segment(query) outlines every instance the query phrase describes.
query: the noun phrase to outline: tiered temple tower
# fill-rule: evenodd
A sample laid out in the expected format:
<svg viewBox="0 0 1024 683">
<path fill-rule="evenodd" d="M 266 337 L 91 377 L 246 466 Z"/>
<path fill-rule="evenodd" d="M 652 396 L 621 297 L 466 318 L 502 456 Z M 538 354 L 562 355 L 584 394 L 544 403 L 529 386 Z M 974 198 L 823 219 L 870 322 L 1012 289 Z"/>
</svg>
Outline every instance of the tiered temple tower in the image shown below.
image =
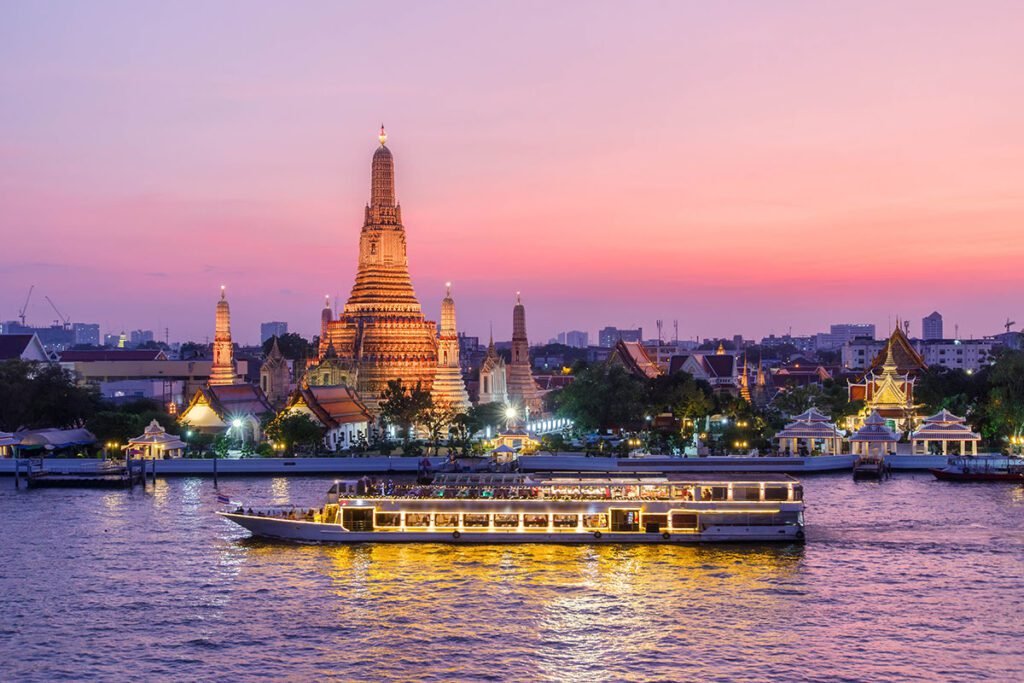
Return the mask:
<svg viewBox="0 0 1024 683">
<path fill-rule="evenodd" d="M 507 383 L 507 374 L 506 365 L 503 358 L 497 353 L 492 332 L 490 338 L 486 356 L 479 370 L 479 393 L 478 404 L 497 403 L 508 404 Z"/>
<path fill-rule="evenodd" d="M 278 336 L 274 335 L 272 346 L 260 369 L 260 386 L 271 405 L 278 409 L 282 408 L 288 399 L 291 387 L 289 366 L 279 347 Z"/>
<path fill-rule="evenodd" d="M 457 332 L 455 304 L 451 294 L 451 283 L 446 283 L 446 297 L 442 300 L 440 332 L 438 338 L 438 361 L 431 392 L 435 404 L 445 402 L 461 412 L 467 410 L 471 405 L 461 373 L 458 336 Z"/>
<path fill-rule="evenodd" d="M 233 346 L 230 329 L 230 311 L 225 292 L 225 287 L 221 286 L 221 297 L 216 306 L 216 312 L 215 335 L 213 345 L 213 362 L 209 382 L 211 386 L 235 384 L 237 372 L 233 352 Z"/>
<path fill-rule="evenodd" d="M 324 318 L 319 353 L 320 362 L 331 352 L 350 372 L 351 381 L 371 412 L 376 414 L 380 396 L 389 380 L 400 379 L 407 385 L 421 384 L 424 389 L 430 390 L 437 367 L 437 343 L 434 323 L 425 319 L 413 289 L 408 267 L 405 232 L 401 220 L 401 209 L 395 198 L 393 155 L 386 146 L 387 136 L 382 125 L 379 138 L 380 145 L 372 157 L 371 194 L 360 237 L 357 275 L 348 301 L 336 320 Z M 314 367 L 307 376 L 314 378 L 318 375 Z"/>
<path fill-rule="evenodd" d="M 525 309 L 521 301 L 520 293 L 517 292 L 513 315 L 512 358 L 508 368 L 507 391 L 510 401 L 521 408 L 527 408 L 532 415 L 539 415 L 542 410 L 542 402 L 540 390 L 533 377 L 529 354 L 529 346 L 526 328 Z"/>
</svg>

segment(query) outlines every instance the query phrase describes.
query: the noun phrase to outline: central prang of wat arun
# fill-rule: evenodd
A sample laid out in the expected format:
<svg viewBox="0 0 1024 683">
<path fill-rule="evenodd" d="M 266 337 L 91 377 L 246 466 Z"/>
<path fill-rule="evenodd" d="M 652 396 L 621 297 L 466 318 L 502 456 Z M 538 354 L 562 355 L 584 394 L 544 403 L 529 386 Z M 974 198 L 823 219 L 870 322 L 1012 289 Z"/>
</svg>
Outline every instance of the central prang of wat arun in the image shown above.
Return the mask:
<svg viewBox="0 0 1024 683">
<path fill-rule="evenodd" d="M 317 358 L 307 370 L 305 380 L 310 385 L 349 385 L 355 388 L 372 413 L 376 414 L 381 395 L 390 380 L 400 379 L 406 387 L 420 386 L 431 393 L 435 402 L 446 402 L 458 409 L 468 408 L 469 400 L 459 372 L 458 345 L 454 329 L 441 329 L 443 339 L 438 340 L 436 323 L 426 319 L 413 288 L 408 266 L 406 236 L 401 216 L 401 205 L 396 201 L 394 159 L 386 144 L 387 136 L 382 125 L 379 136 L 380 144 L 372 158 L 371 192 L 360 237 L 357 275 L 348 300 L 340 314 L 335 317 L 328 303 L 322 311 L 320 343 Z M 454 327 L 454 303 L 448 291 L 443 304 L 446 327 Z"/>
</svg>

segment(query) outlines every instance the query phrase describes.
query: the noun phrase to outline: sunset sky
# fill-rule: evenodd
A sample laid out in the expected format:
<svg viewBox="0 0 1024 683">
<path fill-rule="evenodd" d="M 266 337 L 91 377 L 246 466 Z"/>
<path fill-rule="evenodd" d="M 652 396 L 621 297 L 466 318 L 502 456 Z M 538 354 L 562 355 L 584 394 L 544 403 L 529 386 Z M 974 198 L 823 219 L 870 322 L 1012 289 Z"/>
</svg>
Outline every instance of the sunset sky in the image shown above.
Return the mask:
<svg viewBox="0 0 1024 683">
<path fill-rule="evenodd" d="M 887 323 L 902 315 L 919 335 L 921 317 L 936 309 L 966 337 L 999 333 L 1007 316 L 1024 323 L 1024 3 L 1020 2 L 858 2 L 489 3 L 5 2 L 0 13 L 0 320 L 15 319 L 30 285 L 36 284 L 28 322 L 42 325 L 55 319 L 45 294 L 76 322 L 100 322 L 103 332 L 169 328 L 172 341 L 211 336 L 219 285 L 228 287 L 236 341 L 256 342 L 261 321 L 286 320 L 295 332 L 315 334 L 325 292 L 344 303 L 352 284 L 377 128 L 384 122 L 395 159 L 413 280 L 428 317 L 437 318 L 445 280 L 453 280 L 460 326 L 466 333 L 509 338 L 514 292 L 521 289 L 532 341 L 544 341 L 561 330 L 640 325 L 653 338 L 656 319 L 679 320 L 680 337 L 815 333 L 836 322 Z"/>
</svg>

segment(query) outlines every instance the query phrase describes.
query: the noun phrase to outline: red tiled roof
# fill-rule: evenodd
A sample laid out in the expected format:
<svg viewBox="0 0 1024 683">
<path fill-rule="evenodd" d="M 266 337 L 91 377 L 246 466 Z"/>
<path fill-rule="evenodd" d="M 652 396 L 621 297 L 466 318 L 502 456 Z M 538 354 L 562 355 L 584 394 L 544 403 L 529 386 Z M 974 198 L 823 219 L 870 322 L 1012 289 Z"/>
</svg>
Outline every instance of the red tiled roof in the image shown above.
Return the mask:
<svg viewBox="0 0 1024 683">
<path fill-rule="evenodd" d="M 289 407 L 293 406 L 301 399 L 325 426 L 335 427 L 341 424 L 347 424 L 372 421 L 369 411 L 358 395 L 352 388 L 345 386 L 314 386 L 305 388 L 300 388 L 289 403 Z"/>
<path fill-rule="evenodd" d="M 19 359 L 32 340 L 34 334 L 5 334 L 0 336 L 0 360 Z"/>
</svg>

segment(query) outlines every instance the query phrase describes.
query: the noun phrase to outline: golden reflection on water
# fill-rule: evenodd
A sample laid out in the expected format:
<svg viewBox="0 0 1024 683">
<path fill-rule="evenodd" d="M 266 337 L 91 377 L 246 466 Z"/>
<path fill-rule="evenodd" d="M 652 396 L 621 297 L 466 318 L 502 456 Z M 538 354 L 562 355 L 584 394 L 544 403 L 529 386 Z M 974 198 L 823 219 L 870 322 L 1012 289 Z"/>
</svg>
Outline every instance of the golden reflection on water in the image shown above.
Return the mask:
<svg viewBox="0 0 1024 683">
<path fill-rule="evenodd" d="M 271 505 L 280 506 L 288 505 L 292 501 L 291 492 L 291 487 L 289 479 L 285 477 L 277 477 L 271 480 Z"/>
</svg>

